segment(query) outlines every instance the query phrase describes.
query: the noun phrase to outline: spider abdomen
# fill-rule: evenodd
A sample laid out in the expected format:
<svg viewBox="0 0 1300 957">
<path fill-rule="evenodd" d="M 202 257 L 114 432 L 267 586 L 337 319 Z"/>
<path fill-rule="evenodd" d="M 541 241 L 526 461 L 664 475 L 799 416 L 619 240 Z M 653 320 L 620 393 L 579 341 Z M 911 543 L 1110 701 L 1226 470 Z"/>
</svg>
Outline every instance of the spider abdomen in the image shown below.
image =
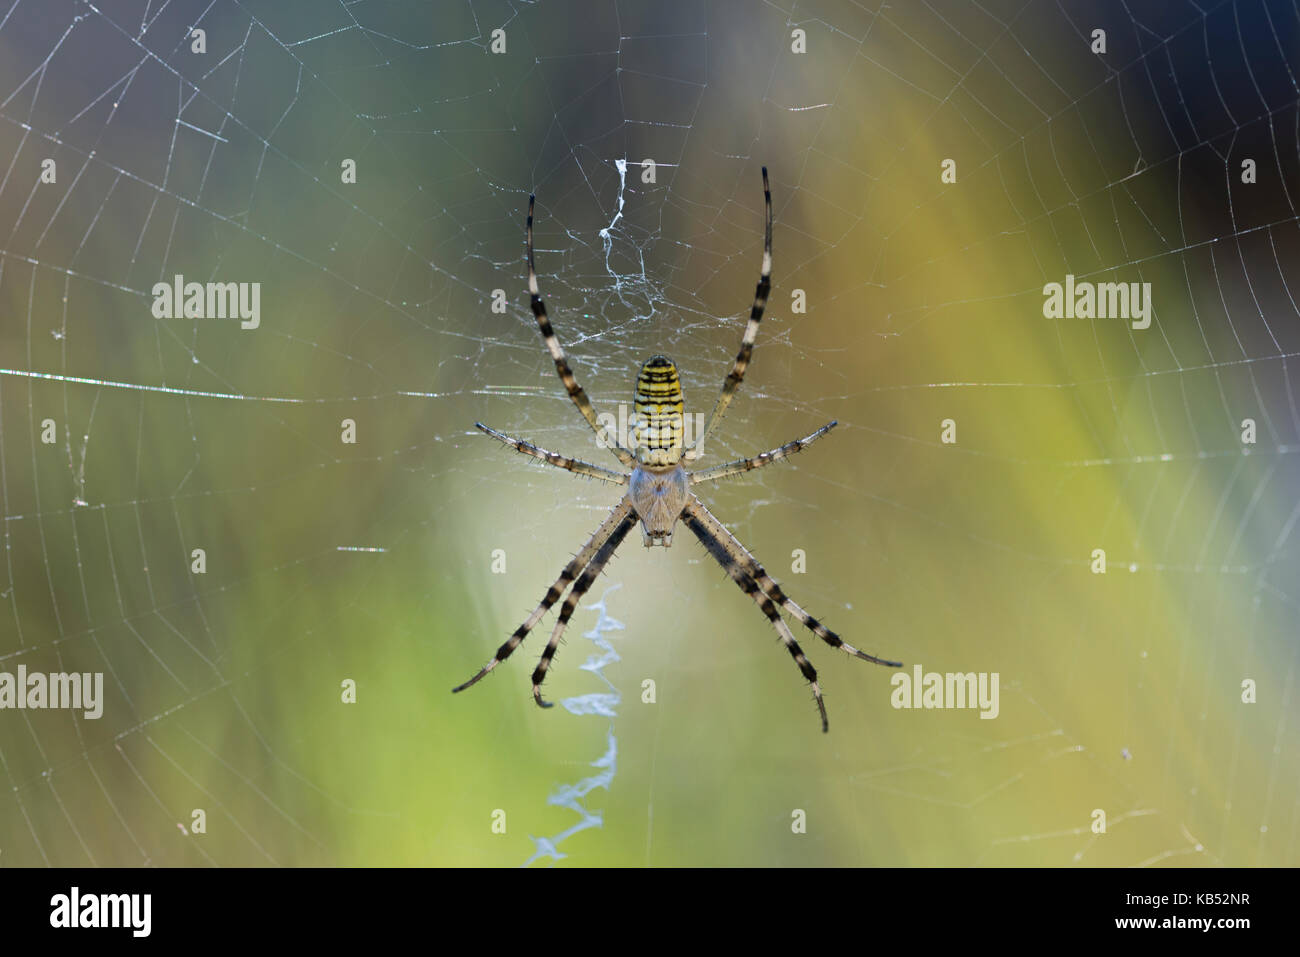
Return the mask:
<svg viewBox="0 0 1300 957">
<path fill-rule="evenodd" d="M 683 452 L 683 395 L 676 365 L 665 356 L 655 355 L 643 364 L 638 377 L 631 437 L 634 453 L 641 464 L 654 467 L 675 465 L 681 460 Z"/>
</svg>

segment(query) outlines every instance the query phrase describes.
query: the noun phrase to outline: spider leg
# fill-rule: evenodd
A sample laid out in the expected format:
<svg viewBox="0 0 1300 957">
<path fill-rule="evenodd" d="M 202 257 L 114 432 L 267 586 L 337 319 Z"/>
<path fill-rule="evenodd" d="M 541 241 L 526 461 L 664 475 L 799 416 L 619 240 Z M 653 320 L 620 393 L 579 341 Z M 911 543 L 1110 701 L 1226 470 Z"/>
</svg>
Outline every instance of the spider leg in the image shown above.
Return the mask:
<svg viewBox="0 0 1300 957">
<path fill-rule="evenodd" d="M 537 458 L 551 465 L 565 469 L 573 473 L 619 485 L 626 485 L 628 481 L 627 475 L 564 456 L 538 447 L 524 440 L 512 437 L 479 423 L 474 423 L 477 429 L 524 454 Z"/>
<path fill-rule="evenodd" d="M 763 260 L 751 313 L 742 337 L 742 342 L 731 372 L 726 377 L 720 394 L 702 432 L 684 455 L 689 461 L 699 456 L 704 438 L 716 425 L 730 403 L 742 380 L 751 358 L 759 325 L 763 315 L 771 287 L 771 264 L 772 219 L 771 196 L 768 180 L 767 167 L 762 167 L 762 175 L 765 199 L 766 221 Z"/>
<path fill-rule="evenodd" d="M 824 732 L 828 732 L 828 719 L 815 668 L 807 658 L 770 598 L 764 592 L 755 578 L 745 569 L 743 561 L 733 551 L 725 539 L 719 538 L 700 515 L 694 502 L 687 505 L 683 513 L 682 520 L 701 542 L 709 553 L 724 569 L 737 585 L 757 603 L 781 638 L 806 680 L 810 682 Z"/>
<path fill-rule="evenodd" d="M 623 465 L 630 467 L 635 461 L 632 453 L 622 446 L 617 437 L 610 434 L 598 424 L 595 411 L 587 395 L 577 381 L 548 317 L 539 289 L 534 263 L 533 240 L 533 226 L 534 196 L 530 195 L 526 230 L 528 281 L 531 308 L 560 378 L 573 403 L 603 444 L 607 444 Z"/>
<path fill-rule="evenodd" d="M 691 473 L 690 480 L 692 485 L 699 484 L 760 468 L 799 452 L 827 433 L 838 424 L 834 420 L 813 433 L 801 439 L 794 440 L 778 448 L 748 459 L 739 460 Z"/>
<path fill-rule="evenodd" d="M 616 532 L 628 518 L 632 510 L 631 504 L 625 498 L 612 511 L 575 557 L 569 562 L 533 612 L 499 648 L 492 659 L 476 674 L 469 680 L 453 689 L 453 694 L 473 686 L 513 652 L 542 617 L 560 598 L 568 586 L 592 560 L 602 547 Z"/>
<path fill-rule="evenodd" d="M 707 530 L 709 534 L 720 541 L 730 557 L 741 565 L 743 570 L 752 577 L 763 592 L 786 609 L 807 628 L 829 645 L 863 660 L 889 667 L 901 667 L 903 663 L 880 658 L 863 652 L 843 640 L 788 597 L 754 557 L 744 546 L 703 504 L 697 497 L 693 496 L 686 506 L 684 514 L 691 516 Z"/>
<path fill-rule="evenodd" d="M 541 696 L 541 687 L 565 629 L 578 603 L 589 589 L 629 532 L 637 522 L 637 515 L 629 512 L 600 547 L 591 561 L 574 584 L 562 606 L 549 641 L 532 676 L 532 692 L 537 705 L 546 708 L 553 706 Z"/>
</svg>

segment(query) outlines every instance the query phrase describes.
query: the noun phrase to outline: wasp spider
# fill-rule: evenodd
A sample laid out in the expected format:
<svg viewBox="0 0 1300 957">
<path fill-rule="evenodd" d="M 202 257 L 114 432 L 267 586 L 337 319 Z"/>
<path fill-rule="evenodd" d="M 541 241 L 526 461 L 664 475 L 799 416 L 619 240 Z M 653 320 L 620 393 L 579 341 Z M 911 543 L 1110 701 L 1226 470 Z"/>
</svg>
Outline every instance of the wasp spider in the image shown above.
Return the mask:
<svg viewBox="0 0 1300 957">
<path fill-rule="evenodd" d="M 664 355 L 653 356 L 642 365 L 638 378 L 630 449 L 600 426 L 589 398 L 576 380 L 550 322 L 539 290 L 534 264 L 532 233 L 534 198 L 530 196 L 526 231 L 528 278 L 531 308 L 563 385 L 589 426 L 629 471 L 613 471 L 549 451 L 476 423 L 476 428 L 520 452 L 580 475 L 628 488 L 623 497 L 548 590 L 541 602 L 478 673 L 452 691 L 458 692 L 471 687 L 512 654 L 548 610 L 568 591 L 551 636 L 532 676 L 532 692 L 537 705 L 551 707 L 541 694 L 541 685 L 576 606 L 639 520 L 645 546 L 670 546 L 676 522 L 682 521 L 737 585 L 759 605 L 811 686 L 824 731 L 828 730 L 827 715 L 815 671 L 777 609 L 781 606 L 822 641 L 866 661 L 897 668 L 902 664 L 872 656 L 852 647 L 789 598 L 759 563 L 691 491 L 693 486 L 763 467 L 800 451 L 837 426 L 834 420 L 809 435 L 757 456 L 691 472 L 683 464 L 699 458 L 703 441 L 724 414 L 746 372 L 770 289 L 772 216 L 767 170 L 762 170 L 766 215 L 764 254 L 755 298 L 738 353 L 701 434 L 688 446 L 683 441 L 683 395 L 676 365 Z"/>
</svg>

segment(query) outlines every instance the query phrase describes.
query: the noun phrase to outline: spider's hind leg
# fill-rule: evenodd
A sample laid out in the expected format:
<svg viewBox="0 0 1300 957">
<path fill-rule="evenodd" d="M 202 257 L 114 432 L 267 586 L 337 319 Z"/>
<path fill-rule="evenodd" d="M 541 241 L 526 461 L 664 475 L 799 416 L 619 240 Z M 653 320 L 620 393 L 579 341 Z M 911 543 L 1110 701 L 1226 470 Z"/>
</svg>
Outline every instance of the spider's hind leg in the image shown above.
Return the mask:
<svg viewBox="0 0 1300 957">
<path fill-rule="evenodd" d="M 526 242 L 528 285 L 530 297 L 530 306 L 547 349 L 554 363 L 558 375 L 570 398 L 597 437 L 607 442 L 610 450 L 624 466 L 631 467 L 635 461 L 634 455 L 614 437 L 605 435 L 589 398 L 577 381 L 548 316 L 543 298 L 540 294 L 534 261 L 533 238 L 533 218 L 535 197 L 530 195 L 526 227 Z"/>
<path fill-rule="evenodd" d="M 704 440 L 714 429 L 729 405 L 743 379 L 751 359 L 759 325 L 762 319 L 771 289 L 772 249 L 772 217 L 771 196 L 767 169 L 764 165 L 762 172 L 765 212 L 764 252 L 750 317 L 744 331 L 740 348 L 734 361 L 732 370 L 727 376 L 713 408 L 701 432 L 692 445 L 685 453 L 686 460 L 693 461 L 702 453 Z"/>
</svg>

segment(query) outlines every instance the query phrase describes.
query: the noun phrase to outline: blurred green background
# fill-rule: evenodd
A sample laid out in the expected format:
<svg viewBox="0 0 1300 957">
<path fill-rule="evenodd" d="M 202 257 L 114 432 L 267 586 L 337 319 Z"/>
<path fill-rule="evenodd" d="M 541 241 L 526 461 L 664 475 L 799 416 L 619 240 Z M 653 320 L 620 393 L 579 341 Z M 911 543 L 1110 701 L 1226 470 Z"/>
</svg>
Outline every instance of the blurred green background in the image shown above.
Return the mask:
<svg viewBox="0 0 1300 957">
<path fill-rule="evenodd" d="M 581 818 L 548 799 L 617 744 L 612 779 L 582 802 L 604 822 L 563 840 L 564 865 L 1296 865 L 1300 829 L 1296 618 L 1300 595 L 1300 382 L 1296 10 L 1285 4 L 905 4 L 271 2 L 17 2 L 0 17 L 0 670 L 105 672 L 105 716 L 0 710 L 0 865 L 514 865 Z M 790 463 L 707 489 L 703 498 L 800 603 L 861 648 L 934 671 L 999 673 L 1000 714 L 892 709 L 890 674 L 797 635 L 821 673 L 832 729 L 822 736 L 805 686 L 762 615 L 681 529 L 672 550 L 643 549 L 635 532 L 578 613 L 546 684 L 554 701 L 608 690 L 586 669 L 597 599 L 624 628 L 604 633 L 620 657 L 603 671 L 621 697 L 615 719 L 533 707 L 528 680 L 553 618 L 484 683 L 455 698 L 617 500 L 617 491 L 530 463 L 473 431 L 475 421 L 610 467 L 562 391 L 527 308 L 522 261 L 526 197 L 538 193 L 537 263 L 554 324 L 598 409 L 630 401 L 639 362 L 664 351 L 682 367 L 689 410 L 708 411 L 736 350 L 762 254 L 761 164 L 772 171 L 775 291 L 743 389 L 709 448 L 712 464 L 777 446 L 836 417 L 841 428 Z M 1042 286 L 1065 278 L 1152 283 L 1155 319 L 1145 331 L 1114 319 L 1044 319 Z M 194 281 L 261 282 L 261 324 L 151 317 L 151 285 L 179 273 Z"/>
</svg>

